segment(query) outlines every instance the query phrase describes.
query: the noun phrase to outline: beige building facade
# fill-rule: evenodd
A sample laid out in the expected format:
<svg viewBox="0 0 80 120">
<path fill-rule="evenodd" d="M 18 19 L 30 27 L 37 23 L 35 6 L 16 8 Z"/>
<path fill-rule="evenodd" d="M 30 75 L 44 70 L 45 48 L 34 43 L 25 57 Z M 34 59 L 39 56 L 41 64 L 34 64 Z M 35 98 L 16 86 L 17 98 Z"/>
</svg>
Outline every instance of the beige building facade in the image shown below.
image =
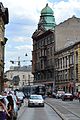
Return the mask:
<svg viewBox="0 0 80 120">
<path fill-rule="evenodd" d="M 76 18 L 74 15 L 72 18 L 70 18 L 62 23 L 60 23 L 60 24 L 56 26 L 55 31 L 55 50 L 56 48 L 55 55 L 55 64 L 56 62 L 55 67 L 55 85 L 57 90 L 60 89 L 65 90 L 63 91 L 73 92 L 71 93 L 79 91 L 78 90 L 78 86 L 80 86 L 80 18 Z"/>
<path fill-rule="evenodd" d="M 70 19 L 66 20 L 58 25 L 56 25 L 55 30 L 55 45 L 56 51 L 66 47 L 73 44 L 78 41 L 80 41 L 80 18 L 78 18 L 74 16 L 71 17 L 73 18 L 68 18 Z"/>
<path fill-rule="evenodd" d="M 8 12 L 8 8 L 4 8 L 3 4 L 0 2 L 0 94 L 4 88 L 4 59 L 5 45 L 7 40 L 8 39 L 4 37 L 5 35 L 5 25 L 8 24 L 9 20 Z"/>
<path fill-rule="evenodd" d="M 6 71 L 5 76 L 6 80 L 7 78 L 8 80 L 7 84 L 8 82 L 7 88 L 10 87 L 14 88 L 12 89 L 21 88 L 28 85 L 33 85 L 33 80 L 34 78 L 32 72 L 32 67 L 30 66 L 26 66 L 28 67 L 24 66 L 22 67 L 11 67 L 10 70 Z M 17 81 L 18 80 L 20 81 Z"/>
</svg>

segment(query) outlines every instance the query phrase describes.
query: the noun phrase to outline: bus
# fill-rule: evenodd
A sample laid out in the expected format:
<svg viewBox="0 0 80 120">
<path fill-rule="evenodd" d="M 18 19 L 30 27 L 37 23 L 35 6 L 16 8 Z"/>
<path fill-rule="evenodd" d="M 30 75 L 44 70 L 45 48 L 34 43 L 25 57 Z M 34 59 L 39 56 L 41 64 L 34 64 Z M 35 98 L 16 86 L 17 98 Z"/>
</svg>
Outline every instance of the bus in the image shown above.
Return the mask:
<svg viewBox="0 0 80 120">
<path fill-rule="evenodd" d="M 24 93 L 26 97 L 30 96 L 32 94 L 36 94 L 44 96 L 46 91 L 45 86 L 46 85 L 26 85 L 28 86 L 24 86 L 22 89 L 23 94 Z"/>
</svg>

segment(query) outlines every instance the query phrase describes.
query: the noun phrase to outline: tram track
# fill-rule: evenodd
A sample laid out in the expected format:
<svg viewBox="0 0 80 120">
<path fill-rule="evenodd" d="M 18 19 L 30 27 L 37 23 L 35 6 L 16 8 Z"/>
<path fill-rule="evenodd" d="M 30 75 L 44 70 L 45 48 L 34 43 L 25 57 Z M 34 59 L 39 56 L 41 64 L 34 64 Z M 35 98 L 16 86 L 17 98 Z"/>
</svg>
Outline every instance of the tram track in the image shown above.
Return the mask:
<svg viewBox="0 0 80 120">
<path fill-rule="evenodd" d="M 62 104 L 57 103 L 57 104 L 54 102 L 48 100 L 44 102 L 51 107 L 59 116 L 62 120 L 80 120 L 80 116 L 72 111 L 71 111 L 65 107 L 63 106 L 62 105 Z"/>
</svg>

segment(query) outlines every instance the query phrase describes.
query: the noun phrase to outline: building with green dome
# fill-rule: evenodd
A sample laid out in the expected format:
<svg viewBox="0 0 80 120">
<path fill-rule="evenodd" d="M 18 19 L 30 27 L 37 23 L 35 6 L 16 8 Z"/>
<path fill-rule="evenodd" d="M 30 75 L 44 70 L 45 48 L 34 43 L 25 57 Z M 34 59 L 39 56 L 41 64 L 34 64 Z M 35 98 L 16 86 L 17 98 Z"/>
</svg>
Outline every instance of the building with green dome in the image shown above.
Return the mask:
<svg viewBox="0 0 80 120">
<path fill-rule="evenodd" d="M 46 5 L 41 11 L 41 13 L 39 21 L 37 30 L 33 33 L 32 37 L 33 41 L 33 45 L 32 58 L 32 72 L 34 76 L 34 84 L 44 84 L 47 89 L 46 88 L 47 92 L 46 90 L 47 93 L 52 91 L 54 84 L 54 58 L 55 44 L 54 46 L 55 42 L 55 38 L 54 31 L 56 23 L 55 24 L 55 19 L 53 14 L 55 13 L 53 11 L 48 5 L 47 3 Z"/>
</svg>

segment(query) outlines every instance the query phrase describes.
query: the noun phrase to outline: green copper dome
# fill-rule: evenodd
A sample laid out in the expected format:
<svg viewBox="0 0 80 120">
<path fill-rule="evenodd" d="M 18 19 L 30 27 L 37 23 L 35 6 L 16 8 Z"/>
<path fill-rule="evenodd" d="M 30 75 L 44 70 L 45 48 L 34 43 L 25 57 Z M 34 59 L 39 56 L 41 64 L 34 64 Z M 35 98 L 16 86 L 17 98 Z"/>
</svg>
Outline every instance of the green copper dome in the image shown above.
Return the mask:
<svg viewBox="0 0 80 120">
<path fill-rule="evenodd" d="M 40 19 L 38 25 L 38 29 L 42 29 L 47 30 L 51 29 L 54 30 L 56 23 L 55 24 L 55 19 L 53 14 L 53 10 L 47 5 L 49 4 L 46 4 L 46 7 L 41 10 L 41 14 Z"/>
<path fill-rule="evenodd" d="M 41 14 L 53 14 L 53 10 L 47 5 L 49 4 L 46 4 L 46 7 L 41 10 Z"/>
</svg>

